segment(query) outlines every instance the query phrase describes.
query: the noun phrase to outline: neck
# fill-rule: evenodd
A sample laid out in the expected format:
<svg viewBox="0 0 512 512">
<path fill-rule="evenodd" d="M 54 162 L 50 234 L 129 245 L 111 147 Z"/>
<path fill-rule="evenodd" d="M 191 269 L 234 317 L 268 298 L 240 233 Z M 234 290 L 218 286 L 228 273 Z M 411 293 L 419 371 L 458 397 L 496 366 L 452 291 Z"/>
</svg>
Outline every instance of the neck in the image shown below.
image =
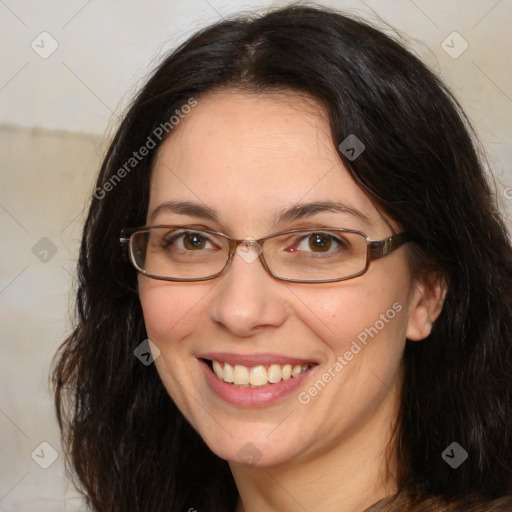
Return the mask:
<svg viewBox="0 0 512 512">
<path fill-rule="evenodd" d="M 317 453 L 307 459 L 270 467 L 250 467 L 235 463 L 229 463 L 239 492 L 239 498 L 235 512 L 280 512 L 290 510 L 324 512 L 361 512 L 381 499 L 397 492 L 396 473 L 396 452 L 392 439 L 393 425 L 396 420 L 397 408 L 396 394 L 391 391 L 382 405 L 371 420 L 364 425 L 354 429 L 353 433 L 346 433 L 337 446 L 322 453 Z"/>
</svg>

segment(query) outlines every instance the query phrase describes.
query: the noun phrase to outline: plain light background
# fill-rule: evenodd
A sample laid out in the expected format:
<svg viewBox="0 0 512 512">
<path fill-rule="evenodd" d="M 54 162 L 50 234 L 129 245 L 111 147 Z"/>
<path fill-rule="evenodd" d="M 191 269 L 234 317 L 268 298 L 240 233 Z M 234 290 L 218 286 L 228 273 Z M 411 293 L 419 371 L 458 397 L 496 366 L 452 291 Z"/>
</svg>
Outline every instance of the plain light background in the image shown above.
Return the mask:
<svg viewBox="0 0 512 512">
<path fill-rule="evenodd" d="M 0 306 L 1 344 L 0 379 L 0 512 L 48 512 L 80 510 L 80 501 L 64 475 L 63 457 L 48 384 L 48 372 L 53 354 L 70 329 L 73 275 L 84 213 L 105 146 L 130 98 L 164 54 L 202 26 L 237 12 L 283 5 L 288 2 L 217 0 L 155 0 L 151 1 L 119 0 L 0 0 L 0 229 L 2 244 L 0 255 Z M 411 49 L 443 78 L 460 101 L 485 146 L 496 181 L 496 192 L 508 220 L 512 211 L 512 107 L 511 38 L 512 4 L 507 0 L 345 0 L 318 2 L 368 19 L 379 25 L 385 21 L 405 35 Z"/>
</svg>

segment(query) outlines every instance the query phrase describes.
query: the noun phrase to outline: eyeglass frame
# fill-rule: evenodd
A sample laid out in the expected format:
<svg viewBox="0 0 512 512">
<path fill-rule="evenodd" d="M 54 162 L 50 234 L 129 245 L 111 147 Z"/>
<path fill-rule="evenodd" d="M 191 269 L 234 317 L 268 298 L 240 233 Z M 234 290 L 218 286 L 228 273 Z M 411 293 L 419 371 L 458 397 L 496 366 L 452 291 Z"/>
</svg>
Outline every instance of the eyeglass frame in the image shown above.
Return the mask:
<svg viewBox="0 0 512 512">
<path fill-rule="evenodd" d="M 274 278 L 281 281 L 308 284 L 317 284 L 346 281 L 363 275 L 367 272 L 371 262 L 387 256 L 407 242 L 414 241 L 411 233 L 407 231 L 393 234 L 382 240 L 376 241 L 369 238 L 363 231 L 341 228 L 329 228 L 323 227 L 299 228 L 277 232 L 256 240 L 251 238 L 239 239 L 234 239 L 222 232 L 188 225 L 147 225 L 138 227 L 123 229 L 120 234 L 119 241 L 123 253 L 138 272 L 147 277 L 159 280 L 175 282 L 195 282 L 211 280 L 216 278 L 223 274 L 230 265 L 239 246 L 244 243 L 250 246 L 259 245 L 262 249 L 258 257 L 265 271 Z M 269 267 L 264 257 L 264 242 L 268 239 L 287 234 L 302 232 L 315 232 L 336 231 L 361 235 L 366 241 L 367 250 L 365 267 L 359 272 L 345 277 L 340 278 L 317 280 L 305 280 L 284 278 L 273 273 Z M 153 275 L 136 265 L 130 241 L 133 234 L 140 232 L 146 232 L 158 228 L 178 228 L 196 231 L 221 236 L 229 241 L 228 257 L 224 266 L 220 271 L 213 275 L 201 278 L 177 278 Z"/>
</svg>

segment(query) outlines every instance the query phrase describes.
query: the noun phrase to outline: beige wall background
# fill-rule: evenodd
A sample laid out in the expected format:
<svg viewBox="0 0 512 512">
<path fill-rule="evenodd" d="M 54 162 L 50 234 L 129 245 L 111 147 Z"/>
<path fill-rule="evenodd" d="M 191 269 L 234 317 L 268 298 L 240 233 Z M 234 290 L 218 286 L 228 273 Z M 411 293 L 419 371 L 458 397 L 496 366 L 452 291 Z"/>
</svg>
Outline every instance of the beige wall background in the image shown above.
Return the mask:
<svg viewBox="0 0 512 512">
<path fill-rule="evenodd" d="M 0 391 L 0 512 L 47 512 L 84 510 L 64 474 L 63 456 L 48 386 L 48 372 L 52 355 L 69 330 L 74 268 L 85 209 L 106 143 L 125 104 L 161 55 L 199 28 L 234 12 L 283 4 L 287 2 L 220 0 L 155 0 L 148 2 L 129 0 L 57 0 L 42 2 L 34 0 L 0 0 L 0 229 L 2 244 L 0 255 L 0 318 L 1 332 Z M 508 220 L 512 211 L 512 106 L 511 39 L 512 4 L 507 0 L 389 0 L 339 1 L 317 2 L 374 20 L 382 19 L 407 35 L 410 47 L 440 75 L 454 91 L 472 121 L 486 149 L 496 181 L 496 192 Z"/>
</svg>

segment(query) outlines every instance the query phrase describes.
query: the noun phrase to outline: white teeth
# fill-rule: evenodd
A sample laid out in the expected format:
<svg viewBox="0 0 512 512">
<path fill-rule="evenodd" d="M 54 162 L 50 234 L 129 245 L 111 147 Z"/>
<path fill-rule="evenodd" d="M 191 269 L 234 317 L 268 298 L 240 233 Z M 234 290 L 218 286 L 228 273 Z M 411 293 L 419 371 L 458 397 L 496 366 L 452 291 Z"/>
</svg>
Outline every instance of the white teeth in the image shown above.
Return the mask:
<svg viewBox="0 0 512 512">
<path fill-rule="evenodd" d="M 245 385 L 249 384 L 249 371 L 247 367 L 239 365 L 235 365 L 234 370 L 234 384 L 239 385 Z"/>
<path fill-rule="evenodd" d="M 212 361 L 213 369 L 214 373 L 221 379 L 223 379 L 223 370 L 221 364 L 217 361 Z"/>
<path fill-rule="evenodd" d="M 285 380 L 289 379 L 291 377 L 292 373 L 292 366 L 289 364 L 287 364 L 282 367 L 282 379 Z"/>
<path fill-rule="evenodd" d="M 302 372 L 302 366 L 300 365 L 294 365 L 292 371 L 292 377 L 295 377 L 301 374 Z"/>
<path fill-rule="evenodd" d="M 232 365 L 228 363 L 222 363 L 218 361 L 212 361 L 213 370 L 218 378 L 228 383 L 232 383 L 239 386 L 250 387 L 260 387 L 270 383 L 274 384 L 300 375 L 309 369 L 309 364 L 299 365 L 283 364 L 285 365 L 271 364 L 268 368 L 263 365 L 259 365 L 249 368 L 242 365 Z"/>
<path fill-rule="evenodd" d="M 272 383 L 276 383 L 280 381 L 282 376 L 282 373 L 281 366 L 280 366 L 276 364 L 272 364 L 274 365 L 270 365 L 268 372 L 268 382 Z"/>
<path fill-rule="evenodd" d="M 267 371 L 264 366 L 257 366 L 250 369 L 249 375 L 249 384 L 256 386 L 261 386 L 267 384 L 268 380 L 268 376 Z"/>
<path fill-rule="evenodd" d="M 234 382 L 234 370 L 232 366 L 228 363 L 225 363 L 223 371 L 223 374 L 220 376 L 225 382 L 232 383 Z M 219 365 L 220 367 L 220 362 Z"/>
</svg>

